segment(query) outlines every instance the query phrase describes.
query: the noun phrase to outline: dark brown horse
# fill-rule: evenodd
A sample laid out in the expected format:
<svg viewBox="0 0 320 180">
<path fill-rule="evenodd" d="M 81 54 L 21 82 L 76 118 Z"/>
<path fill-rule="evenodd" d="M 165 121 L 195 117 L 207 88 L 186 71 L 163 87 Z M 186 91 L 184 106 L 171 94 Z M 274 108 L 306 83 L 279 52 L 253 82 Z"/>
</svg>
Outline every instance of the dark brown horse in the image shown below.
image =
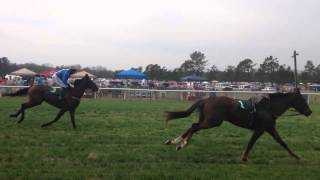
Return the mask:
<svg viewBox="0 0 320 180">
<path fill-rule="evenodd" d="M 80 103 L 80 99 L 83 95 L 86 89 L 91 89 L 97 92 L 98 88 L 94 82 L 90 79 L 88 75 L 87 75 L 81 79 L 74 81 L 75 88 L 69 89 L 65 95 L 64 99 L 59 99 L 58 95 L 50 92 L 50 87 L 44 86 L 32 86 L 28 88 L 22 89 L 12 94 L 6 96 L 19 96 L 23 95 L 28 94 L 29 98 L 28 102 L 21 104 L 21 108 L 19 109 L 17 113 L 9 115 L 12 117 L 16 117 L 21 114 L 20 120 L 16 123 L 20 123 L 24 120 L 25 110 L 39 105 L 44 101 L 51 105 L 56 107 L 60 109 L 59 113 L 57 115 L 54 120 L 42 125 L 42 127 L 46 127 L 59 120 L 62 115 L 69 110 L 72 124 L 74 129 L 76 128 L 74 115 L 76 109 Z"/>
<path fill-rule="evenodd" d="M 166 112 L 168 121 L 172 119 L 181 118 L 189 116 L 195 109 L 199 109 L 199 119 L 198 123 L 193 123 L 191 127 L 182 135 L 172 140 L 167 140 L 165 144 L 178 144 L 176 149 L 179 150 L 188 144 L 193 134 L 194 133 L 200 130 L 220 126 L 224 119 L 237 126 L 248 129 L 253 130 L 253 134 L 242 157 L 243 162 L 247 160 L 250 151 L 258 138 L 266 131 L 283 147 L 288 151 L 290 155 L 298 159 L 300 158 L 293 153 L 279 135 L 276 129 L 276 119 L 291 107 L 308 117 L 312 112 L 298 89 L 294 92 L 288 93 L 280 93 L 270 94 L 268 98 L 262 99 L 256 106 L 256 111 L 253 113 L 249 111 L 239 108 L 239 103 L 237 100 L 227 97 L 213 97 L 196 101 L 190 108 L 185 111 L 170 112 Z"/>
</svg>

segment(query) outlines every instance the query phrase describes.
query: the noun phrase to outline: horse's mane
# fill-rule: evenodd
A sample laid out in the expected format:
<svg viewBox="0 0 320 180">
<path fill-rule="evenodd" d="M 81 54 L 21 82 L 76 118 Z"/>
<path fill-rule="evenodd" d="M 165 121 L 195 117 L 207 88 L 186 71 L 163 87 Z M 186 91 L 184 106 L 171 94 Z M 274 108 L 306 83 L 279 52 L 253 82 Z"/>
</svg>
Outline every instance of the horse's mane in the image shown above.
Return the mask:
<svg viewBox="0 0 320 180">
<path fill-rule="evenodd" d="M 273 93 L 269 94 L 269 98 L 272 99 L 276 98 L 287 97 L 288 95 L 292 95 L 293 93 L 292 92 L 284 93 L 278 92 L 280 93 Z"/>
<path fill-rule="evenodd" d="M 285 93 L 277 92 L 279 93 L 274 93 L 268 94 L 269 96 L 269 98 L 277 98 L 282 97 L 286 95 L 286 93 Z"/>
<path fill-rule="evenodd" d="M 74 87 L 77 87 L 81 82 L 87 78 L 87 76 L 84 77 L 80 79 L 76 79 L 74 82 Z"/>
<path fill-rule="evenodd" d="M 292 92 L 286 93 L 276 92 L 278 93 L 274 93 L 268 94 L 268 97 L 264 97 L 257 105 L 260 107 L 265 108 L 269 108 L 271 102 L 276 102 L 284 100 L 282 98 L 288 97 L 289 95 L 293 94 Z"/>
<path fill-rule="evenodd" d="M 81 83 L 82 79 L 76 79 L 74 82 L 74 86 L 76 87 Z"/>
</svg>

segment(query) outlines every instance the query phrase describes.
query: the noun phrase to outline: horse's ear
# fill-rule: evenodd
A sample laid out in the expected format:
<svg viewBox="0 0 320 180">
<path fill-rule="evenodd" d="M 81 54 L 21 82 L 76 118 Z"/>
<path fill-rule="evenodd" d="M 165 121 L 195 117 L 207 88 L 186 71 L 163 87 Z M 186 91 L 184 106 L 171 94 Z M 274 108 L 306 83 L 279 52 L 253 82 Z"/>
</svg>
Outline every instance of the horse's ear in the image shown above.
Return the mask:
<svg viewBox="0 0 320 180">
<path fill-rule="evenodd" d="M 89 75 L 87 74 L 84 76 L 87 78 L 89 78 Z"/>
</svg>

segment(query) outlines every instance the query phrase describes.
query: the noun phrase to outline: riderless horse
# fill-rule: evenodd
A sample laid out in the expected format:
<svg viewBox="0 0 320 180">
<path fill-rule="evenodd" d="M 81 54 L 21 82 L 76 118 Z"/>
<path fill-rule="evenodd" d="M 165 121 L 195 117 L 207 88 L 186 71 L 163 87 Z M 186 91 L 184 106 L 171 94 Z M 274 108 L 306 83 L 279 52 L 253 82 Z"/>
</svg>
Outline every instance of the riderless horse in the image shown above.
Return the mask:
<svg viewBox="0 0 320 180">
<path fill-rule="evenodd" d="M 253 134 L 241 159 L 245 162 L 248 158 L 249 152 L 257 140 L 264 132 L 268 132 L 278 143 L 288 151 L 290 155 L 298 159 L 300 158 L 290 150 L 278 133 L 276 127 L 276 119 L 290 108 L 293 108 L 303 115 L 308 116 L 312 113 L 306 101 L 297 88 L 294 92 L 269 94 L 269 98 L 264 98 L 255 106 L 255 112 L 251 112 L 247 110 L 241 109 L 238 100 L 224 96 L 220 97 L 209 97 L 209 98 L 196 101 L 190 108 L 184 111 L 166 112 L 167 116 L 167 121 L 178 118 L 183 118 L 189 116 L 194 110 L 198 109 L 199 113 L 199 120 L 197 123 L 193 123 L 191 127 L 183 134 L 172 140 L 167 140 L 165 144 L 178 144 L 176 148 L 178 151 L 189 143 L 191 138 L 194 133 L 200 130 L 220 126 L 224 120 L 240 127 L 252 130 Z"/>
</svg>

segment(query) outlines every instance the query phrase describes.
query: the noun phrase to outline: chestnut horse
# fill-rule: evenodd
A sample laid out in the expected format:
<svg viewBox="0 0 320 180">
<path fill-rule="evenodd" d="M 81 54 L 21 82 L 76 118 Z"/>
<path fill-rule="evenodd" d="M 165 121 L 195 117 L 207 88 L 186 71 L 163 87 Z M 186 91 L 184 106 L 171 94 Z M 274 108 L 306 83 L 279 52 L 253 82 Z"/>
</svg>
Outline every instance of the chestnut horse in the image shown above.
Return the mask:
<svg viewBox="0 0 320 180">
<path fill-rule="evenodd" d="M 11 114 L 10 117 L 16 117 L 21 114 L 20 120 L 16 123 L 20 123 L 24 120 L 25 110 L 39 105 L 44 101 L 51 105 L 60 109 L 54 120 L 42 125 L 42 127 L 46 127 L 59 120 L 62 115 L 69 110 L 72 125 L 74 129 L 76 128 L 74 114 L 76 109 L 80 103 L 80 99 L 83 95 L 86 89 L 91 89 L 97 92 L 98 88 L 94 82 L 90 79 L 88 74 L 81 79 L 75 81 L 75 87 L 68 90 L 65 95 L 64 99 L 59 99 L 58 95 L 50 92 L 50 87 L 39 85 L 41 86 L 33 86 L 23 89 L 11 94 L 6 95 L 9 96 L 19 96 L 23 95 L 28 94 L 29 98 L 28 102 L 21 104 L 21 107 L 16 114 Z"/>
<path fill-rule="evenodd" d="M 183 118 L 189 116 L 195 109 L 199 109 L 199 119 L 198 123 L 193 123 L 191 127 L 183 134 L 172 140 L 167 140 L 165 144 L 178 144 L 175 149 L 179 150 L 188 144 L 193 134 L 194 133 L 200 130 L 220 126 L 224 119 L 237 126 L 248 129 L 253 130 L 253 134 L 242 156 L 242 161 L 247 161 L 249 153 L 258 138 L 266 131 L 283 147 L 288 151 L 290 155 L 299 160 L 299 157 L 290 150 L 278 133 L 276 127 L 276 119 L 284 113 L 288 108 L 293 108 L 305 116 L 309 116 L 312 112 L 299 90 L 295 90 L 295 92 L 285 93 L 279 93 L 269 94 L 269 98 L 263 98 L 256 106 L 256 111 L 252 112 L 240 108 L 238 100 L 223 96 L 219 97 L 212 97 L 196 101 L 190 108 L 185 111 L 167 112 L 167 121 L 178 118 Z"/>
</svg>

